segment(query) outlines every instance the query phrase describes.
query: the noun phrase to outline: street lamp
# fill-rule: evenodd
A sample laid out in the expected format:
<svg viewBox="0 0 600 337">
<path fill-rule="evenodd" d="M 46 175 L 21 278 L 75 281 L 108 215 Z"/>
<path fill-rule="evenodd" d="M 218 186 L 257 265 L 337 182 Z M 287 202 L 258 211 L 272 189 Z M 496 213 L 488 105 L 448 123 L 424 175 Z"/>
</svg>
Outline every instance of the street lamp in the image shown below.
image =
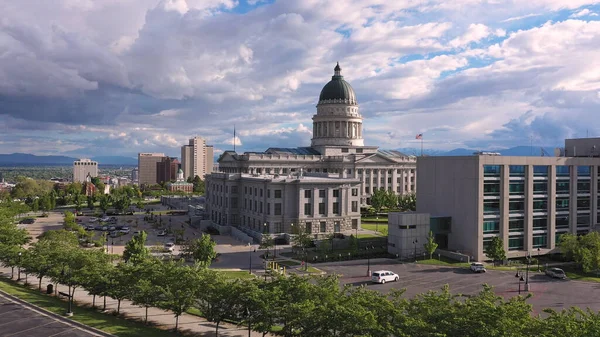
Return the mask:
<svg viewBox="0 0 600 337">
<path fill-rule="evenodd" d="M 114 254 L 114 237 L 111 237 L 111 254 Z"/>
<path fill-rule="evenodd" d="M 527 261 L 527 266 L 525 282 L 525 290 L 528 291 L 529 291 L 529 272 L 530 264 L 531 254 L 532 253 L 528 252 Z"/>
<path fill-rule="evenodd" d="M 417 247 L 418 239 L 416 239 L 413 241 L 414 247 L 414 252 L 415 262 L 417 262 Z"/>
<path fill-rule="evenodd" d="M 71 284 L 71 272 L 70 268 L 66 268 L 68 272 L 65 272 L 65 267 L 63 264 L 63 268 L 61 272 L 61 276 L 64 277 L 66 276 L 69 289 L 68 296 L 68 310 L 66 314 L 67 316 L 71 316 L 73 315 L 72 308 L 72 303 Z"/>
<path fill-rule="evenodd" d="M 20 278 L 21 268 L 21 260 L 22 252 L 19 252 L 18 255 L 18 276 L 17 281 L 20 281 L 21 277 Z"/>
<path fill-rule="evenodd" d="M 371 276 L 370 265 L 370 256 L 368 252 L 369 247 L 367 247 L 369 246 L 365 247 L 365 249 L 367 253 L 368 262 L 367 271 L 367 277 Z"/>
<path fill-rule="evenodd" d="M 521 292 L 521 282 L 524 281 L 524 278 L 521 276 L 519 279 L 518 285 L 519 283 L 518 293 L 520 296 Z"/>
<path fill-rule="evenodd" d="M 253 252 L 250 252 L 249 267 L 249 273 L 252 274 L 252 254 L 254 252 L 255 254 L 256 250 L 255 248 L 253 251 Z"/>
<path fill-rule="evenodd" d="M 537 261 L 538 268 L 538 272 L 542 271 L 540 269 L 540 250 L 542 249 L 538 248 L 537 250 L 538 254 Z"/>
</svg>

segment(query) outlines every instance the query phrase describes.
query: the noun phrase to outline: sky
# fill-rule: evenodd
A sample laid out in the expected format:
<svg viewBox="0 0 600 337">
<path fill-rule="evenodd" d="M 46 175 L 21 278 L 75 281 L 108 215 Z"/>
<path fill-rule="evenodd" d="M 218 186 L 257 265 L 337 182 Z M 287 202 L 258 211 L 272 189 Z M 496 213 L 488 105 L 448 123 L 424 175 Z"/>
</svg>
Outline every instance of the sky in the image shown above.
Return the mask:
<svg viewBox="0 0 600 337">
<path fill-rule="evenodd" d="M 320 90 L 331 78 L 336 61 L 340 63 L 344 77 L 354 88 L 364 120 L 364 143 L 387 149 L 421 147 L 414 135 L 422 133 L 424 149 L 449 150 L 457 148 L 500 149 L 521 145 L 560 146 L 565 138 L 600 136 L 600 41 L 600 1 L 572 0 L 215 0 L 0 0 L 0 107 L 0 153 L 22 152 L 40 155 L 97 156 L 137 156 L 137 152 L 159 152 L 179 157 L 181 148 L 192 136 L 201 136 L 214 146 L 216 155 L 233 148 L 235 124 L 237 151 L 262 151 L 270 147 L 310 146 L 312 121 Z"/>
</svg>

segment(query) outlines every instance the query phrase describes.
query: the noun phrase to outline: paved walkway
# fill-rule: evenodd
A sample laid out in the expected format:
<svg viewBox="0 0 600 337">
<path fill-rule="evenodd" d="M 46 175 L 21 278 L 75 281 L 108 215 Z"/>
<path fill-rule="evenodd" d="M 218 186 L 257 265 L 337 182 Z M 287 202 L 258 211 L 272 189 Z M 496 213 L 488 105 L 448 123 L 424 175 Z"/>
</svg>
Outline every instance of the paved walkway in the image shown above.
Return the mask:
<svg viewBox="0 0 600 337">
<path fill-rule="evenodd" d="M 202 318 L 184 313 L 179 319 L 179 329 L 185 332 L 189 335 L 201 336 L 203 337 L 214 336 L 215 325 Z M 172 312 L 154 308 L 148 309 L 148 320 L 163 329 L 173 329 L 175 325 L 175 318 Z M 238 336 L 243 337 L 248 336 L 247 327 L 233 325 L 233 324 L 222 323 L 219 328 L 219 336 L 230 337 Z M 144 308 L 133 305 L 130 301 L 122 301 L 120 309 L 121 313 L 128 317 L 143 321 L 145 312 Z M 82 289 L 76 289 L 74 297 L 75 302 L 80 305 L 92 305 L 92 296 L 88 295 L 86 291 Z M 117 301 L 107 297 L 107 309 L 111 311 L 116 311 Z M 0 277 L 11 278 L 11 273 L 10 268 L 0 268 Z M 38 282 L 36 277 L 30 276 L 28 280 L 32 288 L 37 289 Z M 49 279 L 44 278 L 42 282 L 42 291 L 51 282 Z M 97 296 L 96 301 L 96 306 L 101 307 L 103 304 L 103 298 Z M 58 285 L 58 291 L 66 292 L 69 287 L 62 285 Z M 259 337 L 263 334 L 256 332 L 252 332 L 251 337 Z M 24 275 L 21 273 L 22 281 L 24 281 Z M 73 311 L 77 316 L 77 309 Z M 15 269 L 15 279 L 17 273 Z M 67 304 L 65 300 L 65 309 Z"/>
</svg>

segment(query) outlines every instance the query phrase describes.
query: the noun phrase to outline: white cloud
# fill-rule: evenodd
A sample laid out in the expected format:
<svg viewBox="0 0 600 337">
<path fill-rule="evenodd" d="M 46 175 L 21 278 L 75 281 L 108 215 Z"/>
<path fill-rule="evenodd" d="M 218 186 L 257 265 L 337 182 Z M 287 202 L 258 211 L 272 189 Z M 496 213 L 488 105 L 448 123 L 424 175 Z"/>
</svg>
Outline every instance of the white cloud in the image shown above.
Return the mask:
<svg viewBox="0 0 600 337">
<path fill-rule="evenodd" d="M 463 47 L 473 42 L 478 42 L 492 34 L 492 32 L 486 25 L 482 24 L 471 24 L 466 32 L 461 36 L 454 39 L 450 41 L 449 45 L 455 48 Z"/>
<path fill-rule="evenodd" d="M 513 17 L 511 17 L 500 22 L 507 22 L 516 21 L 532 17 L 536 17 L 541 15 L 542 14 L 531 13 L 529 14 Z"/>
<path fill-rule="evenodd" d="M 579 11 L 570 15 L 571 18 L 578 18 L 588 16 L 598 16 L 598 14 L 593 12 L 586 8 Z"/>
</svg>

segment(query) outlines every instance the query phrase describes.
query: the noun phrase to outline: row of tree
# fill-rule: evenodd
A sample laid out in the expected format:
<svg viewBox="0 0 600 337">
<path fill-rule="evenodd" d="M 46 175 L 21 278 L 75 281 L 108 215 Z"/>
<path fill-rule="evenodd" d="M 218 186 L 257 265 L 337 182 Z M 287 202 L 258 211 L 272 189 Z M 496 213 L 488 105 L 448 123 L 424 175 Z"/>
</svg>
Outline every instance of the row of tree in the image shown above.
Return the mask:
<svg viewBox="0 0 600 337">
<path fill-rule="evenodd" d="M 408 194 L 400 196 L 393 191 L 382 188 L 375 190 L 370 199 L 370 204 L 374 211 L 378 213 L 384 208 L 392 210 L 409 211 L 416 211 L 416 198 L 415 194 Z"/>
</svg>

